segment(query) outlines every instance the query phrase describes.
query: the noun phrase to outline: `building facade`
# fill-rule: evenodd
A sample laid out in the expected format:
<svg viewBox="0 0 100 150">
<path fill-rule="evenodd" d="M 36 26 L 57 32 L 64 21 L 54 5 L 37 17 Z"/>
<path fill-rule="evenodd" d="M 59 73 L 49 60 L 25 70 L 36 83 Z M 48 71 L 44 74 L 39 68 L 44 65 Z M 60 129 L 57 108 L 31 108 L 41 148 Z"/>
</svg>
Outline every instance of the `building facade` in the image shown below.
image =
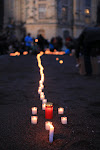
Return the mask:
<svg viewBox="0 0 100 150">
<path fill-rule="evenodd" d="M 4 1 L 2 0 L 0 0 L 0 29 L 4 28 L 3 27 L 3 23 L 4 19 L 3 21 L 4 11 Z"/>
<path fill-rule="evenodd" d="M 41 34 L 46 38 L 49 40 L 53 37 L 56 36 L 60 36 L 64 38 L 65 38 L 70 35 L 71 36 L 75 37 L 79 36 L 79 35 L 86 25 L 87 26 L 93 26 L 96 22 L 96 16 L 98 0 L 4 0 L 4 27 L 5 27 L 9 24 L 14 24 L 16 28 L 16 34 L 18 35 L 22 35 L 22 29 L 24 28 L 26 31 L 26 33 L 31 33 L 31 35 L 35 37 L 39 34 Z"/>
</svg>

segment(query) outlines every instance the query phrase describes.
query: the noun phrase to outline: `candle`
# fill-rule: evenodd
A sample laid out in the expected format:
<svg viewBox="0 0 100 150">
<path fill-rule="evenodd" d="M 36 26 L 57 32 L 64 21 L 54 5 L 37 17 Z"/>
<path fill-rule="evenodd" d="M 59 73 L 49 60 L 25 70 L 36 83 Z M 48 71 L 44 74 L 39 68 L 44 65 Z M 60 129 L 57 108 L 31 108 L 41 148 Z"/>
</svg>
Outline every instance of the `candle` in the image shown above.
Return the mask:
<svg viewBox="0 0 100 150">
<path fill-rule="evenodd" d="M 40 87 L 38 90 L 38 94 L 39 94 L 43 91 L 42 90 Z"/>
<path fill-rule="evenodd" d="M 47 103 L 47 99 L 43 99 L 42 102 L 43 103 Z"/>
<path fill-rule="evenodd" d="M 50 125 L 49 136 L 49 142 L 52 143 L 53 141 L 54 129 L 53 125 Z"/>
<path fill-rule="evenodd" d="M 32 112 L 33 116 L 35 114 L 37 114 L 37 107 L 32 107 Z"/>
<path fill-rule="evenodd" d="M 46 96 L 40 93 L 40 100 L 43 100 L 45 97 Z"/>
<path fill-rule="evenodd" d="M 45 110 L 46 104 L 44 102 L 42 105 L 42 110 Z"/>
<path fill-rule="evenodd" d="M 59 63 L 62 64 L 63 64 L 63 60 L 60 60 Z"/>
<path fill-rule="evenodd" d="M 61 123 L 63 124 L 67 124 L 67 117 L 61 117 Z"/>
<path fill-rule="evenodd" d="M 46 121 L 45 124 L 45 129 L 48 130 L 50 129 L 50 125 L 52 125 L 52 122 L 48 121 Z"/>
<path fill-rule="evenodd" d="M 36 116 L 31 116 L 31 123 L 33 124 L 37 124 L 37 121 L 38 117 Z"/>
<path fill-rule="evenodd" d="M 64 112 L 64 108 L 60 107 L 59 109 L 58 107 L 58 114 L 63 114 Z"/>
<path fill-rule="evenodd" d="M 48 119 L 52 119 L 53 117 L 53 103 L 48 102 L 46 103 L 45 112 L 45 118 Z"/>
</svg>

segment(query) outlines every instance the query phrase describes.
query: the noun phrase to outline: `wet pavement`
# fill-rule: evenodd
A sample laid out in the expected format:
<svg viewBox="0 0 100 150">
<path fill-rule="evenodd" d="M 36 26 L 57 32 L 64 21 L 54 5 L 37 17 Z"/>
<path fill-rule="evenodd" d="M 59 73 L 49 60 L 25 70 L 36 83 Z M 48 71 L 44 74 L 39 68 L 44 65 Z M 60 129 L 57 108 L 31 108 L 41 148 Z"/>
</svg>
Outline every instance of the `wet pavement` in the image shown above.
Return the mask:
<svg viewBox="0 0 100 150">
<path fill-rule="evenodd" d="M 45 55 L 41 56 L 45 76 L 44 87 L 45 85 L 44 92 L 48 101 L 52 102 L 54 106 L 54 112 L 52 121 L 55 129 L 54 134 L 54 140 L 52 144 L 49 143 L 48 138 L 48 131 L 46 131 L 44 125 L 46 120 L 44 116 L 44 112 L 41 108 L 41 102 L 39 98 L 38 91 L 39 82 L 40 78 L 39 69 L 37 65 L 37 60 L 35 55 L 31 55 L 15 57 L 11 57 L 7 55 L 2 55 L 4 56 L 0 56 L 0 150 L 49 150 L 100 150 L 100 75 L 96 76 L 86 77 L 88 76 L 80 76 L 76 67 L 75 69 L 75 64 L 76 64 L 74 56 L 71 57 L 66 55 L 61 56 Z M 34 105 L 38 107 L 38 125 L 32 125 L 30 121 L 31 113 L 31 109 Z M 57 114 L 58 107 L 65 107 L 65 113 L 64 115 L 68 117 L 68 125 L 62 125 L 60 121 L 61 116 Z M 61 65 L 57 60 L 56 62 L 56 57 L 58 57 L 65 62 Z"/>
</svg>

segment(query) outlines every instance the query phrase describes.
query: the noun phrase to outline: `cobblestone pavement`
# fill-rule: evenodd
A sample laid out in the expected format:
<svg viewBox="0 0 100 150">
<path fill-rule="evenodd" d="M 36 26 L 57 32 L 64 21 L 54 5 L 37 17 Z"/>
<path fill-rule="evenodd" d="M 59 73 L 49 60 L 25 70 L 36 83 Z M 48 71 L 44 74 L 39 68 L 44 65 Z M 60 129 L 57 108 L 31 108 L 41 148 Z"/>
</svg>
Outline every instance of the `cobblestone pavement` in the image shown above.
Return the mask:
<svg viewBox="0 0 100 150">
<path fill-rule="evenodd" d="M 31 55 L 15 57 L 5 55 L 0 57 L 0 150 L 100 150 L 100 75 L 88 77 L 79 75 L 76 67 L 75 69 L 75 60 L 74 56 L 71 57 L 66 55 L 60 56 L 44 55 L 41 57 L 44 68 L 45 79 L 44 84 L 44 92 L 48 101 L 53 102 L 54 106 L 54 112 L 52 121 L 55 128 L 54 135 L 54 140 L 52 144 L 49 143 L 48 138 L 48 131 L 46 131 L 44 125 L 46 120 L 44 116 L 44 112 L 41 108 L 41 101 L 39 100 L 38 89 L 38 83 L 40 79 L 39 69 L 37 65 L 37 61 L 36 56 Z M 33 126 L 30 122 L 31 112 L 31 107 L 36 106 L 38 107 L 38 124 Z M 57 107 L 65 107 L 65 113 L 64 115 L 68 117 L 68 125 L 62 125 L 60 121 L 61 116 L 57 114 Z M 57 60 L 56 62 L 56 57 L 58 57 L 65 62 L 61 65 Z"/>
</svg>

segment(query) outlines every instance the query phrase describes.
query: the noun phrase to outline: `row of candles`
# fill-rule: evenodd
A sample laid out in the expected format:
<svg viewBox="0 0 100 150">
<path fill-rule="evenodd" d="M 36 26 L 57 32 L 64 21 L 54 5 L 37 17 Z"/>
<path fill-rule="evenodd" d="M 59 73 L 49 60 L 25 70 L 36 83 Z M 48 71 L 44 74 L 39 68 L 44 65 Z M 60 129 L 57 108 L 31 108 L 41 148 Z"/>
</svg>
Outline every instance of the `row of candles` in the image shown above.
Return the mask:
<svg viewBox="0 0 100 150">
<path fill-rule="evenodd" d="M 41 59 L 40 58 L 43 54 L 43 52 L 40 52 L 37 56 L 38 66 L 40 70 L 41 80 L 39 82 L 38 94 L 40 95 L 40 99 L 42 102 L 42 110 L 45 110 L 45 119 L 52 119 L 53 117 L 53 103 L 47 102 L 47 99 L 45 99 L 45 96 L 43 91 L 42 91 L 44 88 L 44 84 L 43 86 L 44 80 L 44 75 L 43 71 L 44 69 L 41 63 Z M 53 141 L 54 131 L 54 127 L 51 121 L 46 121 L 45 124 L 45 129 L 48 130 L 49 130 L 49 142 L 52 143 Z M 35 116 L 31 116 L 31 123 L 33 124 L 37 124 L 38 120 L 38 116 L 36 116 L 37 114 L 37 107 L 32 107 L 32 115 L 33 115 Z M 63 124 L 67 124 L 67 117 L 61 117 L 61 123 Z M 64 114 L 64 108 L 60 107 L 59 109 L 58 107 L 58 114 Z M 62 64 L 63 62 L 64 61 L 59 62 Z M 59 60 L 58 58 L 57 60 Z"/>
</svg>

